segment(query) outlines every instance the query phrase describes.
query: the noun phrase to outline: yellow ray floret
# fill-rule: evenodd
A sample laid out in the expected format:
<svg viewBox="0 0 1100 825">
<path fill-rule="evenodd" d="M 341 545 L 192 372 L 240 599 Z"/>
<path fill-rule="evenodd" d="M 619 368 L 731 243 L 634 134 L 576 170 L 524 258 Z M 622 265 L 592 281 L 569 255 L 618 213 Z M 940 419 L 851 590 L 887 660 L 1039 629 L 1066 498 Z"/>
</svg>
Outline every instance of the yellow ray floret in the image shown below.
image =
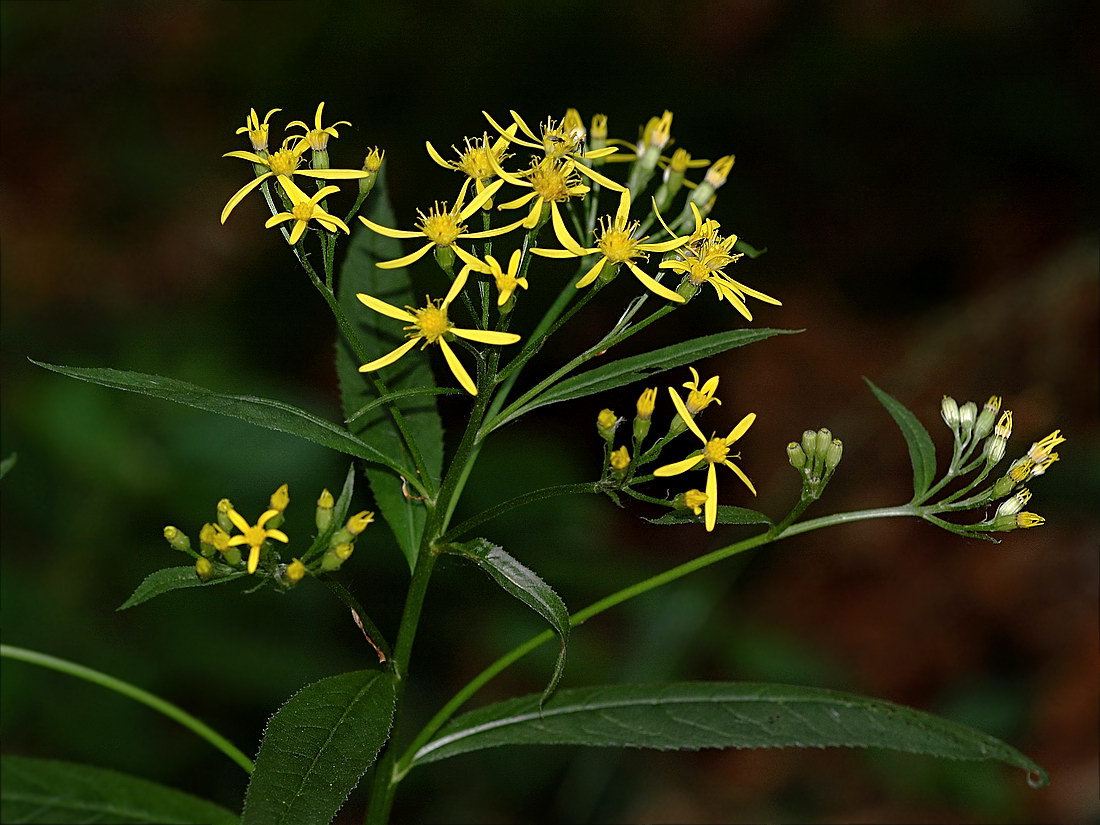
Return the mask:
<svg viewBox="0 0 1100 825">
<path fill-rule="evenodd" d="M 487 132 L 479 138 L 466 137 L 463 150 L 452 146 L 459 158 L 455 161 L 445 160 L 429 141 L 425 142 L 426 149 L 433 161 L 444 168 L 461 172 L 474 182 L 477 193 L 481 194 L 488 182 L 497 174 L 495 170 L 508 156 L 506 149 L 517 127 L 513 126 L 491 144 Z"/>
<path fill-rule="evenodd" d="M 257 521 L 255 526 L 250 525 L 236 510 L 229 508 L 226 512 L 233 524 L 240 530 L 242 534 L 231 537 L 228 542 L 229 546 L 247 544 L 250 549 L 247 567 L 247 572 L 252 575 L 257 569 L 261 547 L 267 539 L 274 539 L 283 543 L 288 543 L 289 539 L 281 530 L 273 529 L 265 529 L 266 523 L 280 513 L 277 509 L 270 509 L 264 512 Z"/>
<path fill-rule="evenodd" d="M 290 211 L 278 213 L 265 223 L 265 228 L 270 228 L 291 220 L 296 222 L 288 237 L 288 243 L 294 245 L 300 240 L 310 220 L 314 220 L 329 231 L 334 232 L 339 229 L 350 235 L 350 230 L 342 220 L 326 212 L 318 203 L 329 195 L 338 192 L 339 188 L 335 186 L 325 186 L 310 198 L 291 181 L 287 181 L 285 187 L 293 205 Z"/>
<path fill-rule="evenodd" d="M 326 103 L 322 102 L 318 105 L 315 115 L 315 125 L 312 130 L 303 121 L 293 121 L 287 125 L 287 129 L 301 127 L 304 131 L 303 138 L 308 142 L 311 149 L 316 152 L 326 151 L 329 137 L 340 137 L 335 127 L 343 125 L 352 126 L 349 121 L 339 121 L 328 127 L 322 127 L 322 111 Z"/>
<path fill-rule="evenodd" d="M 253 107 L 246 119 L 246 124 L 236 130 L 236 134 L 247 133 L 254 151 L 266 151 L 268 147 L 269 121 L 272 115 L 283 110 L 277 108 L 269 110 L 261 122 L 256 111 Z"/>
<path fill-rule="evenodd" d="M 514 343 L 520 340 L 520 335 L 494 331 L 456 328 L 448 317 L 448 308 L 465 286 L 471 267 L 464 266 L 443 301 L 437 303 L 429 298 L 425 306 L 420 308 L 398 308 L 367 294 L 358 293 L 357 298 L 370 309 L 392 318 L 406 322 L 405 330 L 409 340 L 391 352 L 360 367 L 360 372 L 372 372 L 395 362 L 408 352 L 419 342 L 423 341 L 422 349 L 431 344 L 438 344 L 452 372 L 464 389 L 473 395 L 477 395 L 476 385 L 448 343 L 447 336 L 455 336 L 479 343 L 501 345 Z"/>
<path fill-rule="evenodd" d="M 518 288 L 528 289 L 528 280 L 524 277 L 517 277 L 521 258 L 521 250 L 515 250 L 510 257 L 507 269 L 504 269 L 494 256 L 486 255 L 485 260 L 489 267 L 489 271 L 494 280 L 499 292 L 498 301 L 498 307 L 504 305 L 512 296 Z"/>
<path fill-rule="evenodd" d="M 740 468 L 730 460 L 729 447 L 750 428 L 756 417 L 754 413 L 746 414 L 727 436 L 706 438 L 677 394 L 670 388 L 669 393 L 680 417 L 691 431 L 699 438 L 703 445 L 701 451 L 677 462 L 657 468 L 653 474 L 657 477 L 673 476 L 694 469 L 704 462 L 707 466 L 706 500 L 704 505 L 706 530 L 711 532 L 716 524 L 717 508 L 717 480 L 715 464 L 723 464 L 728 467 L 737 475 L 755 496 L 756 492 L 750 480 Z M 739 458 L 737 453 L 733 458 Z"/>
<path fill-rule="evenodd" d="M 401 268 L 420 259 L 434 246 L 451 248 L 466 266 L 483 273 L 488 272 L 488 267 L 471 254 L 457 245 L 458 241 L 487 238 L 504 234 L 522 225 L 522 220 L 499 228 L 470 233 L 464 222 L 487 202 L 503 184 L 502 179 L 489 184 L 464 207 L 463 201 L 471 180 L 466 180 L 453 207 L 448 209 L 447 203 L 437 203 L 426 213 L 418 211 L 417 230 L 398 230 L 382 226 L 364 217 L 358 218 L 371 230 L 391 238 L 405 239 L 422 238 L 428 242 L 412 253 L 391 261 L 379 262 L 376 267 L 383 269 Z"/>
<path fill-rule="evenodd" d="M 678 248 L 688 242 L 690 236 L 673 236 L 670 240 L 658 243 L 646 243 L 646 237 L 635 238 L 639 225 L 637 221 L 631 222 L 628 217 L 630 202 L 625 192 L 620 198 L 619 207 L 614 218 L 607 216 L 601 219 L 595 246 L 590 248 L 583 247 L 569 234 L 559 213 L 555 210 L 551 216 L 556 237 L 565 249 L 559 250 L 534 248 L 532 253 L 546 257 L 560 258 L 579 257 L 596 254 L 600 256 L 596 262 L 576 284 L 577 288 L 588 286 L 596 280 L 605 265 L 624 264 L 647 289 L 668 300 L 683 304 L 687 299 L 664 286 L 646 273 L 635 263 L 635 259 L 647 259 L 650 252 L 664 253 Z"/>
<path fill-rule="evenodd" d="M 520 208 L 533 201 L 527 217 L 522 225 L 529 230 L 538 226 L 542 217 L 544 205 L 548 205 L 559 222 L 558 204 L 573 198 L 583 198 L 591 189 L 582 183 L 576 171 L 577 163 L 571 160 L 558 161 L 544 159 L 528 170 L 515 175 L 505 172 L 497 163 L 495 173 L 502 179 L 511 184 L 531 189 L 529 193 L 509 202 L 499 205 L 499 209 Z"/>
</svg>

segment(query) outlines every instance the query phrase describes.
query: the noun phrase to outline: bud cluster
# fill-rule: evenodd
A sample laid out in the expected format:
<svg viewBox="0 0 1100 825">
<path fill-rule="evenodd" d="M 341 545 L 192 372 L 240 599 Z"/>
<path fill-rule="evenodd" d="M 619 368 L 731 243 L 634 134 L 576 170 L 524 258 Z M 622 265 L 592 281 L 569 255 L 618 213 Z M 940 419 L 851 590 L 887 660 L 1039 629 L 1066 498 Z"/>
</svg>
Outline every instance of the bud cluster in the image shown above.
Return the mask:
<svg viewBox="0 0 1100 825">
<path fill-rule="evenodd" d="M 826 428 L 804 431 L 800 442 L 791 442 L 786 449 L 789 462 L 803 477 L 803 497 L 813 499 L 819 498 L 839 464 L 843 454 L 843 443 L 838 439 L 834 439 L 830 430 Z"/>
</svg>

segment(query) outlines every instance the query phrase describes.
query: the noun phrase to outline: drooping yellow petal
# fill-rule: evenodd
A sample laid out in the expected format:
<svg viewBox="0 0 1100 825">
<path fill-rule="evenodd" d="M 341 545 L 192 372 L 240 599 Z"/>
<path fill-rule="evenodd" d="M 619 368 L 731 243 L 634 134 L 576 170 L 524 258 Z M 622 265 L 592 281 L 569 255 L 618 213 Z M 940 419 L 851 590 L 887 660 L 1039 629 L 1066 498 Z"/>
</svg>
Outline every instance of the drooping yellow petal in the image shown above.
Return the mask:
<svg viewBox="0 0 1100 825">
<path fill-rule="evenodd" d="M 477 390 L 476 385 L 460 362 L 457 357 L 444 338 L 439 338 L 438 342 L 448 364 L 452 372 L 464 389 L 472 395 L 477 395 Z"/>
<path fill-rule="evenodd" d="M 229 200 L 224 207 L 220 217 L 220 223 L 224 224 L 229 215 L 240 201 L 250 192 L 261 184 L 265 180 L 275 174 L 271 172 L 266 172 L 250 181 L 238 190 Z"/>
<path fill-rule="evenodd" d="M 576 288 L 582 288 L 587 286 L 594 282 L 601 272 L 603 267 L 607 262 L 607 258 L 602 255 L 575 285 Z"/>
<path fill-rule="evenodd" d="M 268 219 L 265 223 L 265 228 L 271 228 L 279 224 L 289 220 L 294 220 L 295 216 L 289 212 L 282 212 Z"/>
<path fill-rule="evenodd" d="M 322 213 L 314 216 L 314 218 L 329 230 L 335 232 L 337 228 L 342 229 L 345 233 L 350 235 L 350 230 L 344 222 L 339 218 L 328 213 Z"/>
<path fill-rule="evenodd" d="M 389 365 L 393 363 L 399 359 L 416 345 L 423 338 L 417 337 L 411 339 L 389 353 L 381 357 L 359 367 L 359 372 L 371 372 Z"/>
<path fill-rule="evenodd" d="M 668 388 L 674 406 L 681 418 L 688 427 L 705 445 L 707 441 L 706 437 L 704 436 L 683 402 L 673 388 Z"/>
<path fill-rule="evenodd" d="M 513 118 L 516 124 L 525 134 L 538 143 L 539 139 L 529 127 L 520 115 L 514 110 L 510 110 L 510 114 Z"/>
<path fill-rule="evenodd" d="M 470 253 L 457 245 L 452 245 L 451 248 L 467 268 L 483 273 L 489 273 L 489 267 Z"/>
<path fill-rule="evenodd" d="M 676 303 L 685 303 L 687 299 L 664 286 L 640 269 L 633 261 L 628 260 L 624 262 L 630 270 L 642 283 L 648 289 L 658 295 Z"/>
<path fill-rule="evenodd" d="M 708 532 L 712 531 L 716 523 L 717 507 L 717 482 L 715 464 L 708 464 L 706 490 L 707 500 L 704 505 L 706 528 Z"/>
<path fill-rule="evenodd" d="M 434 162 L 443 167 L 449 170 L 454 170 L 452 164 L 446 161 L 434 148 L 430 141 L 425 141 L 425 145 L 428 153 Z"/>
<path fill-rule="evenodd" d="M 243 533 L 247 533 L 251 528 L 247 521 L 236 511 L 231 508 L 226 511 L 226 513 L 232 523 Z"/>
<path fill-rule="evenodd" d="M 690 456 L 680 461 L 657 468 L 653 471 L 653 475 L 659 477 L 666 477 L 680 474 L 695 468 L 704 460 L 701 454 L 700 455 Z"/>
<path fill-rule="evenodd" d="M 503 226 L 483 231 L 463 233 L 460 237 L 463 239 L 481 239 L 503 235 L 523 225 L 527 218 L 521 218 L 521 219 Z M 500 181 L 495 182 L 500 184 Z"/>
<path fill-rule="evenodd" d="M 424 237 L 423 232 L 393 229 L 377 224 L 363 216 L 359 216 L 359 220 L 374 232 L 393 238 L 404 239 L 420 237 Z"/>
<path fill-rule="evenodd" d="M 357 293 L 356 296 L 364 305 L 373 310 L 389 317 L 409 323 L 415 323 L 416 317 L 411 313 L 406 310 L 398 308 L 392 305 L 365 293 Z"/>
<path fill-rule="evenodd" d="M 255 573 L 258 566 L 258 564 L 260 549 L 258 546 L 252 546 L 250 552 L 247 567 L 247 571 L 250 575 Z"/>
<path fill-rule="evenodd" d="M 449 290 L 442 303 L 441 308 L 444 312 L 460 293 L 467 282 L 469 274 L 470 268 L 468 265 L 463 267 L 453 281 Z"/>
<path fill-rule="evenodd" d="M 307 221 L 298 221 L 292 229 L 288 238 L 288 242 L 291 246 L 297 244 L 306 230 L 308 223 Z"/>
<path fill-rule="evenodd" d="M 628 191 L 626 187 L 582 164 L 577 164 L 575 167 L 577 171 L 586 176 L 595 182 L 608 189 L 619 192 L 624 192 Z"/>
<path fill-rule="evenodd" d="M 224 154 L 223 157 L 229 157 L 238 158 L 250 161 L 257 164 L 267 166 L 268 162 L 265 158 L 253 152 L 239 150 L 235 150 Z"/>
<path fill-rule="evenodd" d="M 556 202 L 551 202 L 550 204 L 553 229 L 558 240 L 565 248 L 576 256 L 582 256 L 589 253 L 568 233 Z"/>
<path fill-rule="evenodd" d="M 502 204 L 498 204 L 497 209 L 511 209 L 518 208 L 524 205 L 534 198 L 538 197 L 537 192 L 530 192 L 514 200 Z"/>
<path fill-rule="evenodd" d="M 658 252 L 662 253 L 674 250 L 684 245 L 690 240 L 690 236 L 682 236 L 680 237 L 674 237 L 670 240 L 657 243 L 644 243 L 638 244 L 638 248 L 644 251 L 651 252 Z"/>
<path fill-rule="evenodd" d="M 497 180 L 483 189 L 470 203 L 465 206 L 459 214 L 459 221 L 465 220 L 478 211 L 487 201 L 491 199 L 496 192 L 504 184 L 504 180 Z"/>
<path fill-rule="evenodd" d="M 728 460 L 727 459 L 724 463 L 742 480 L 755 497 L 757 493 L 751 481 L 743 471 L 735 464 Z"/>
<path fill-rule="evenodd" d="M 380 269 L 396 269 L 401 268 L 415 262 L 424 256 L 434 245 L 433 243 L 428 243 L 416 251 L 400 258 L 384 262 L 379 262 L 375 265 Z"/>
<path fill-rule="evenodd" d="M 303 170 L 299 169 L 293 174 L 316 178 L 331 179 L 356 179 L 366 177 L 372 173 L 362 170 L 331 169 L 317 170 Z"/>
<path fill-rule="evenodd" d="M 724 440 L 727 445 L 730 445 L 744 435 L 754 422 L 756 417 L 756 413 L 748 413 L 741 420 Z"/>
<path fill-rule="evenodd" d="M 547 258 L 561 259 L 574 258 L 578 256 L 567 250 L 551 249 L 537 248 L 533 248 L 529 251 L 536 255 Z"/>
<path fill-rule="evenodd" d="M 522 338 L 518 334 L 484 330 L 452 328 L 450 331 L 457 336 L 469 340 L 481 343 L 500 345 L 512 344 L 517 342 Z"/>
<path fill-rule="evenodd" d="M 334 185 L 330 185 L 324 187 L 307 200 L 313 205 L 317 205 L 322 200 L 332 194 L 340 191 L 339 187 Z"/>
</svg>

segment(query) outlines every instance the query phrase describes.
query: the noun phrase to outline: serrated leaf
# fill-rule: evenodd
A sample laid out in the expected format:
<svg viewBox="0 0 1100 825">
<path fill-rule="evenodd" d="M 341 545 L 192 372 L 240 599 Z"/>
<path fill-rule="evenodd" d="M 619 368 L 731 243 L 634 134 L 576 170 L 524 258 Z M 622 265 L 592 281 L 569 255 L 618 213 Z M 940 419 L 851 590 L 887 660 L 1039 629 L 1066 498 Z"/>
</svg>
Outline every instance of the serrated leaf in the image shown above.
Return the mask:
<svg viewBox="0 0 1100 825">
<path fill-rule="evenodd" d="M 716 523 L 729 525 L 762 524 L 772 525 L 772 520 L 766 515 L 758 511 L 734 506 L 718 505 Z M 657 518 L 645 520 L 653 524 L 663 525 L 704 524 L 704 514 L 696 515 L 689 510 L 675 510 Z"/>
<path fill-rule="evenodd" d="M 652 376 L 742 346 L 782 334 L 795 334 L 802 330 L 756 329 L 739 329 L 692 339 L 646 353 L 617 360 L 566 379 L 554 385 L 525 405 L 494 421 L 490 429 L 494 429 L 539 407 L 583 397 L 647 379 Z"/>
<path fill-rule="evenodd" d="M 817 688 L 747 683 L 700 682 L 645 685 L 616 685 L 563 690 L 540 707 L 538 697 L 529 696 L 493 704 L 454 719 L 414 756 L 414 766 L 477 750 L 504 745 L 545 744 L 672 749 L 805 747 L 859 747 L 882 748 L 957 760 L 995 760 L 1026 770 L 1044 784 L 1049 780 L 1042 768 L 1007 744 L 988 735 L 940 717 L 879 700 Z"/>
<path fill-rule="evenodd" d="M 111 770 L 64 762 L 4 755 L 0 760 L 0 820 L 6 823 L 42 823 L 48 825 L 109 824 L 200 825 L 234 825 L 240 821 L 235 814 L 215 804 L 183 792 L 146 780 Z"/>
<path fill-rule="evenodd" d="M 913 470 L 914 500 L 918 499 L 928 490 L 935 478 L 936 472 L 936 461 L 935 450 L 932 440 L 927 431 L 914 414 L 889 394 L 879 388 L 869 379 L 863 378 L 881 404 L 885 407 L 901 431 L 908 446 Z"/>
<path fill-rule="evenodd" d="M 558 634 L 560 641 L 559 652 L 551 678 L 542 695 L 543 699 L 550 696 L 557 686 L 563 674 L 570 630 L 569 613 L 564 603 L 558 595 L 544 580 L 497 545 L 483 538 L 479 538 L 468 542 L 447 545 L 446 552 L 468 559 L 478 565 L 507 592 L 521 601 L 544 618 Z"/>
<path fill-rule="evenodd" d="M 13 452 L 1 461 L 0 462 L 0 479 L 4 478 L 17 463 L 18 455 Z"/>
<path fill-rule="evenodd" d="M 398 472 L 405 472 L 402 465 L 336 424 L 281 401 L 256 397 L 223 394 L 179 380 L 143 373 L 105 368 L 83 368 L 54 365 L 31 360 L 37 365 L 70 377 L 107 387 L 149 396 L 240 419 L 260 427 L 294 435 L 336 451 L 390 467 Z"/>
<path fill-rule="evenodd" d="M 378 270 L 374 263 L 401 256 L 400 242 L 373 232 L 358 221 L 338 277 L 339 302 L 356 332 L 368 358 L 377 358 L 399 345 L 404 337 L 400 323 L 367 309 L 355 296 L 360 291 L 400 307 L 419 303 L 413 295 L 407 270 Z M 400 465 L 414 467 L 389 411 L 380 405 L 363 412 L 363 408 L 381 397 L 370 377 L 357 371 L 361 364 L 345 341 L 337 344 L 337 367 L 344 413 L 353 434 L 372 444 Z M 411 568 L 415 562 L 426 514 L 424 504 L 406 495 L 400 478 L 391 473 L 367 467 L 366 474 L 380 513 L 392 530 Z M 443 430 L 434 395 L 406 395 L 394 400 L 420 450 L 434 485 L 442 472 Z M 388 391 L 422 390 L 435 384 L 427 354 L 416 350 L 378 374 Z M 367 217 L 383 226 L 396 226 L 387 194 L 383 172 L 367 202 Z"/>
<path fill-rule="evenodd" d="M 246 575 L 242 572 L 234 572 L 205 582 L 199 579 L 193 566 L 163 568 L 149 574 L 117 610 L 122 611 L 174 590 L 198 587 L 212 586 L 236 580 Z"/>
<path fill-rule="evenodd" d="M 388 738 L 394 710 L 394 689 L 390 674 L 374 670 L 361 670 L 326 678 L 303 687 L 276 712 L 267 725 L 245 799 L 241 825 L 328 825 Z"/>
</svg>

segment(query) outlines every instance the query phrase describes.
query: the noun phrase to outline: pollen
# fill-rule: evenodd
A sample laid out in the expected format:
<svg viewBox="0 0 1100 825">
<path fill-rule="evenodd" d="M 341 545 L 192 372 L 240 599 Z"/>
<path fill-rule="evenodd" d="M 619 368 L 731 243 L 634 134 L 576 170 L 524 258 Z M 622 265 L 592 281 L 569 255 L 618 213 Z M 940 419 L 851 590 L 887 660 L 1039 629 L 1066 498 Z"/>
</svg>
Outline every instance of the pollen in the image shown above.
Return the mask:
<svg viewBox="0 0 1100 825">
<path fill-rule="evenodd" d="M 596 244 L 607 260 L 613 263 L 620 263 L 637 258 L 647 259 L 648 255 L 638 249 L 640 241 L 632 236 L 639 226 L 639 222 L 635 221 L 624 225 L 616 223 L 608 219 L 601 219 L 601 232 Z"/>
<path fill-rule="evenodd" d="M 729 453 L 729 446 L 723 438 L 713 437 L 706 444 L 703 449 L 703 456 L 706 461 L 712 464 L 722 463 L 726 460 Z"/>
<path fill-rule="evenodd" d="M 549 202 L 561 202 L 568 201 L 570 197 L 570 189 L 581 184 L 579 176 L 570 164 L 555 164 L 548 161 L 544 161 L 532 169 L 528 177 L 534 191 L 543 200 Z"/>
<path fill-rule="evenodd" d="M 448 204 L 436 202 L 432 209 L 426 214 L 418 210 L 417 226 L 429 240 L 440 246 L 451 246 L 456 239 L 467 229 L 460 221 L 457 212 L 446 209 Z"/>
<path fill-rule="evenodd" d="M 300 162 L 300 156 L 287 148 L 283 148 L 270 155 L 268 159 L 269 167 L 276 175 L 291 176 L 298 169 Z"/>
<path fill-rule="evenodd" d="M 453 325 L 448 319 L 446 310 L 441 304 L 429 303 L 424 307 L 417 309 L 409 308 L 416 318 L 415 324 L 405 327 L 411 338 L 424 337 L 426 344 L 432 344 L 439 340 Z"/>
<path fill-rule="evenodd" d="M 456 147 L 452 147 L 459 155 L 459 159 L 455 164 L 457 169 L 475 180 L 484 180 L 495 176 L 495 171 L 491 158 L 492 150 L 487 135 L 477 139 L 465 138 L 465 151 L 460 150 Z M 502 161 L 506 156 L 502 151 L 497 157 L 498 162 Z"/>
<path fill-rule="evenodd" d="M 309 221 L 314 215 L 315 211 L 314 204 L 308 201 L 305 201 L 294 205 L 290 211 L 296 220 L 301 221 Z"/>
</svg>

